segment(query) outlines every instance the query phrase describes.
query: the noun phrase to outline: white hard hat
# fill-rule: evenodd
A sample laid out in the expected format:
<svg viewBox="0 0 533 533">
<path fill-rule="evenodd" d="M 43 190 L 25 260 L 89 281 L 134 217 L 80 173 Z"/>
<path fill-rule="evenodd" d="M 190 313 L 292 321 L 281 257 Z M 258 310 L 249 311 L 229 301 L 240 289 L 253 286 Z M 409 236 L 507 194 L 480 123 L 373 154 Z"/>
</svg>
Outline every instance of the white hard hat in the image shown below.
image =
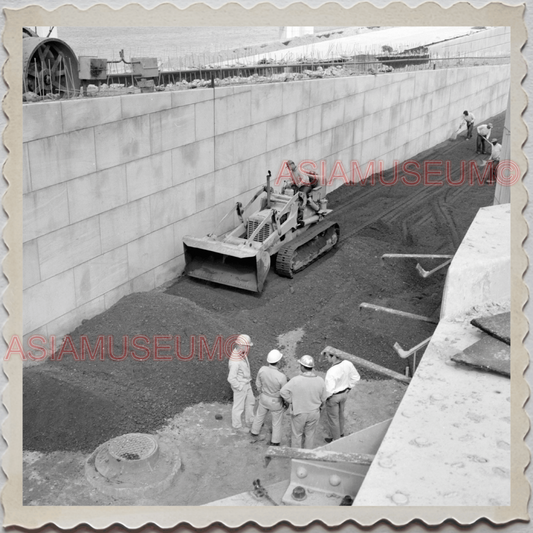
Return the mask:
<svg viewBox="0 0 533 533">
<path fill-rule="evenodd" d="M 251 339 L 248 335 L 242 334 L 240 335 L 239 335 L 235 342 L 235 344 L 242 346 L 253 346 Z"/>
<path fill-rule="evenodd" d="M 298 361 L 301 365 L 306 367 L 309 368 L 313 368 L 314 366 L 314 362 L 313 358 L 309 355 L 304 355 Z"/>
<path fill-rule="evenodd" d="M 268 353 L 267 358 L 267 362 L 270 364 L 277 363 L 283 356 L 283 355 L 279 350 L 275 349 L 273 349 Z"/>
</svg>

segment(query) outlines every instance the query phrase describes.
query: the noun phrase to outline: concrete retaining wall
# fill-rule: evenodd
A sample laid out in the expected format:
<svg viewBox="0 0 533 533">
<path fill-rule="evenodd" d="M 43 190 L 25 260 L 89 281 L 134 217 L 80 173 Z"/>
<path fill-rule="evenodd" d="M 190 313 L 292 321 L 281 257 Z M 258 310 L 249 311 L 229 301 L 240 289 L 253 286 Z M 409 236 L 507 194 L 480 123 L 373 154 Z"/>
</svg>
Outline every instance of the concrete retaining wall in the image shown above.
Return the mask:
<svg viewBox="0 0 533 533">
<path fill-rule="evenodd" d="M 510 46 L 511 40 L 509 27 L 495 27 L 475 34 L 445 41 L 428 47 L 431 55 L 442 57 L 471 56 L 491 56 L 495 57 L 502 56 L 510 56 Z"/>
<path fill-rule="evenodd" d="M 472 110 L 481 121 L 506 109 L 509 87 L 509 67 L 502 66 L 426 71 L 220 88 L 169 92 L 24 105 L 24 212 L 23 223 L 24 261 L 24 338 L 32 334 L 61 335 L 75 328 L 81 321 L 107 309 L 129 292 L 151 290 L 177 276 L 184 267 L 182 240 L 184 234 L 200 235 L 229 228 L 234 222 L 228 217 L 225 228 L 216 225 L 237 201 L 246 201 L 263 182 L 269 168 L 276 177 L 284 159 L 325 161 L 328 175 L 339 159 L 348 173 L 351 161 L 356 160 L 364 170 L 370 160 L 382 160 L 386 168 L 446 140 L 457 126 L 463 109 Z M 343 183 L 342 178 L 329 185 L 330 191 Z"/>
</svg>

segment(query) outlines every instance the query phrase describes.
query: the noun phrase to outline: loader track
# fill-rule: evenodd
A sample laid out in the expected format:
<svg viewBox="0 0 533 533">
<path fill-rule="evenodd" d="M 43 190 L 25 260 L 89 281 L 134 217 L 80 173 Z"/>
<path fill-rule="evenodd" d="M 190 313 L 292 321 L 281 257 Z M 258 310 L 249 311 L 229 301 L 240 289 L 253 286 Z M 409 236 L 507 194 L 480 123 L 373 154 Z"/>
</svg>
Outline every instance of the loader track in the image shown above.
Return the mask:
<svg viewBox="0 0 533 533">
<path fill-rule="evenodd" d="M 304 269 L 318 259 L 336 245 L 339 239 L 340 232 L 340 228 L 338 223 L 334 221 L 321 221 L 312 228 L 300 236 L 288 243 L 279 250 L 277 254 L 275 269 L 277 273 L 281 276 L 292 278 L 294 274 Z"/>
</svg>

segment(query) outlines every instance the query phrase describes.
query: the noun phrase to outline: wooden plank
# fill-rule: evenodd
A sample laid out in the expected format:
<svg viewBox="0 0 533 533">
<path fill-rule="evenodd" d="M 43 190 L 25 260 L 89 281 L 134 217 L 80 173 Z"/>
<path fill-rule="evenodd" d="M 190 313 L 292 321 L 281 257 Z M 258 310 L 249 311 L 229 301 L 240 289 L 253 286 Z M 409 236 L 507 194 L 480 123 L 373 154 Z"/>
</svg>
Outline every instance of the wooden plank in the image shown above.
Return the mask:
<svg viewBox="0 0 533 533">
<path fill-rule="evenodd" d="M 312 450 L 287 447 L 276 447 L 270 446 L 265 453 L 265 466 L 267 466 L 271 459 L 275 458 L 282 459 L 290 459 L 309 460 L 325 462 L 346 463 L 365 465 L 370 465 L 375 456 L 370 454 L 348 453 L 337 452 L 317 449 Z"/>
<path fill-rule="evenodd" d="M 510 312 L 490 316 L 486 316 L 471 320 L 472 324 L 497 339 L 510 345 L 510 333 L 511 321 Z"/>
<path fill-rule="evenodd" d="M 406 383 L 410 383 L 411 379 L 399 373 L 361 358 L 329 346 L 327 346 L 322 352 L 323 355 L 327 355 L 331 354 L 336 355 L 342 359 L 345 359 L 353 363 L 354 365 L 366 368 L 372 371 L 386 376 L 392 379 Z"/>
</svg>

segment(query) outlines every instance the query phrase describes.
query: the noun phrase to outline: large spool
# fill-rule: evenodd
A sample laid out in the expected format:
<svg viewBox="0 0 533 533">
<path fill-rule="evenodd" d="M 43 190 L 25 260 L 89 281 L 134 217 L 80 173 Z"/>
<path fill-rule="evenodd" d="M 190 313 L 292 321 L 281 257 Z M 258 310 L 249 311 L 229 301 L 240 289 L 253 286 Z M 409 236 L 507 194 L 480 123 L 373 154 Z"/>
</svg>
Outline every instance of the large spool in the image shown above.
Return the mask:
<svg viewBox="0 0 533 533">
<path fill-rule="evenodd" d="M 23 93 L 32 92 L 39 96 L 54 94 L 61 96 L 74 96 L 79 91 L 80 83 L 78 71 L 78 61 L 74 52 L 65 42 L 55 38 L 42 38 L 35 36 L 29 36 L 27 32 L 23 32 Z"/>
</svg>

